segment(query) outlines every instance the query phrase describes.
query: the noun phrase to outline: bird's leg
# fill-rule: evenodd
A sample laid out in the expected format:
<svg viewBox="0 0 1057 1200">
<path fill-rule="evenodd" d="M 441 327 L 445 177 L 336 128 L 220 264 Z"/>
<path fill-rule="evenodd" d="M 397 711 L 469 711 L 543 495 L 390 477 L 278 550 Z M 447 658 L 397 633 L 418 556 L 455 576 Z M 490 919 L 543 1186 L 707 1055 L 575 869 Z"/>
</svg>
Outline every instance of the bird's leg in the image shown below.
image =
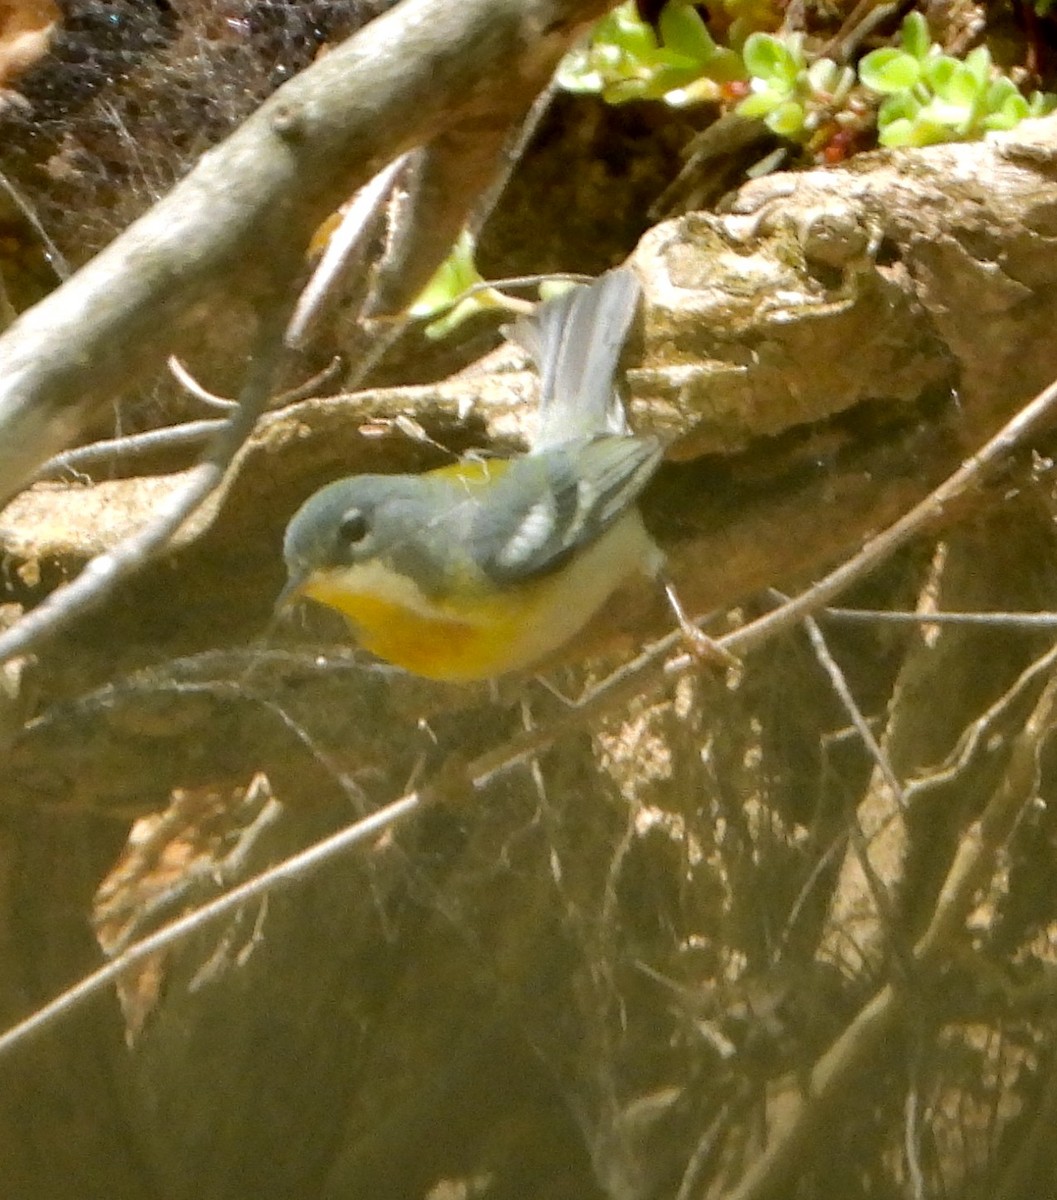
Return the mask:
<svg viewBox="0 0 1057 1200">
<path fill-rule="evenodd" d="M 701 662 L 713 667 L 721 667 L 725 670 L 731 668 L 740 668 L 741 660 L 710 637 L 692 620 L 688 616 L 681 602 L 673 582 L 666 574 L 662 574 L 659 579 L 663 585 L 665 594 L 690 653 Z"/>
</svg>

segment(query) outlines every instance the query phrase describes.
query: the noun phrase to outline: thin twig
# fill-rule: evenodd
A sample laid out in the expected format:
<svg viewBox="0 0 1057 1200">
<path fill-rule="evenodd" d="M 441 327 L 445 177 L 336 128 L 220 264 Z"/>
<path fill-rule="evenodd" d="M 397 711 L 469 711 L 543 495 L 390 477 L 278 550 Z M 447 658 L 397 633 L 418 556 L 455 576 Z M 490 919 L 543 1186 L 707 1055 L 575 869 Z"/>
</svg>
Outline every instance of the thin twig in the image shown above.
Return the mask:
<svg viewBox="0 0 1057 1200">
<path fill-rule="evenodd" d="M 225 419 L 215 418 L 192 421 L 140 433 L 102 440 L 55 455 L 42 465 L 33 476 L 35 480 L 50 479 L 104 465 L 113 463 L 116 458 L 134 459 L 158 452 L 199 446 L 225 428 L 228 423 Z M 237 408 L 237 402 L 231 401 L 230 408 Z"/>
<path fill-rule="evenodd" d="M 820 52 L 842 65 L 850 59 L 864 40 L 885 22 L 898 16 L 900 12 L 910 7 L 908 0 L 860 0 L 845 20 L 838 32 Z"/>
<path fill-rule="evenodd" d="M 133 459 L 161 452 L 198 446 L 220 432 L 226 425 L 225 419 L 215 418 L 186 422 L 176 425 L 98 441 L 53 456 L 40 467 L 34 476 L 35 480 L 51 479 L 62 475 L 112 463 L 116 459 Z M 300 384 L 268 402 L 264 407 L 270 409 L 293 404 L 317 393 L 318 388 L 333 378 L 341 367 L 340 359 L 335 358 L 324 368 Z M 175 357 L 171 355 L 168 364 L 176 379 L 195 397 L 214 407 L 230 411 L 237 409 L 240 402 L 211 394 L 202 387 Z"/>
<path fill-rule="evenodd" d="M 905 809 L 905 799 L 902 785 L 895 772 L 887 753 L 878 741 L 854 697 L 843 671 L 833 656 L 815 618 L 807 617 L 803 623 L 817 659 L 825 671 L 835 692 L 891 792 L 899 809 Z"/>
<path fill-rule="evenodd" d="M 163 923 L 172 913 L 192 907 L 192 901 L 201 898 L 203 890 L 207 896 L 233 887 L 245 874 L 245 865 L 250 849 L 256 845 L 263 831 L 277 824 L 281 819 L 285 810 L 280 802 L 271 797 L 240 834 L 237 843 L 219 862 L 204 856 L 200 861 L 192 862 L 174 882 L 144 900 L 138 901 L 125 918 L 119 932 L 105 939 L 99 937 L 109 959 L 116 957 L 143 936 L 150 936 L 142 932 Z M 103 914 L 103 920 L 94 920 L 98 935 L 100 927 L 123 916 L 119 911 Z M 159 839 L 165 847 L 167 840 Z"/>
<path fill-rule="evenodd" d="M 920 1129 L 920 1103 L 921 1105 L 919 1070 L 920 1047 L 917 1047 L 911 1065 L 911 1077 L 904 1104 L 904 1154 L 911 1187 L 910 1196 L 912 1200 L 925 1200 L 926 1195 L 924 1174 L 921 1166 L 920 1155 L 921 1134 Z"/>
<path fill-rule="evenodd" d="M 218 432 L 206 458 L 189 472 L 184 484 L 161 505 L 150 525 L 89 562 L 73 582 L 54 592 L 0 636 L 0 662 L 22 655 L 107 598 L 115 588 L 166 546 L 172 536 L 220 484 L 234 456 L 253 429 L 272 390 L 282 355 L 281 328 L 287 310 L 284 304 L 261 317 L 238 409 Z"/>
<path fill-rule="evenodd" d="M 542 120 L 551 106 L 559 89 L 556 80 L 552 79 L 535 99 L 519 128 L 515 131 L 502 155 L 502 168 L 487 189 L 476 201 L 467 223 L 468 232 L 476 240 L 490 217 L 508 185 L 514 171 L 520 163 Z"/>
<path fill-rule="evenodd" d="M 1053 646 L 1029 664 L 999 698 L 963 730 L 955 747 L 943 762 L 931 771 L 908 782 L 904 793 L 907 801 L 918 799 L 921 794 L 949 784 L 967 767 L 993 728 L 995 723 L 1034 682 L 1057 668 L 1057 646 Z"/>
<path fill-rule="evenodd" d="M 690 1200 L 697 1193 L 700 1181 L 706 1167 L 712 1158 L 719 1142 L 727 1130 L 731 1107 L 729 1100 L 721 1106 L 698 1140 L 685 1169 L 674 1200 Z"/>
<path fill-rule="evenodd" d="M 399 156 L 377 173 L 350 201 L 337 227 L 331 235 L 317 265 L 299 298 L 285 334 L 286 345 L 292 349 L 304 349 L 355 269 L 361 265 L 380 210 L 389 200 L 391 194 L 412 153 Z"/>
<path fill-rule="evenodd" d="M 1053 731 L 1057 714 L 1057 677 L 1052 678 L 1014 744 L 1006 772 L 980 816 L 961 837 L 926 930 L 913 949 L 917 971 L 926 973 L 938 970 L 963 927 L 977 892 L 994 868 L 996 857 L 1016 824 L 1022 808 L 1033 796 L 1037 782 L 1039 754 Z M 727 1192 L 724 1200 L 762 1200 L 780 1193 L 795 1170 L 805 1168 L 805 1153 L 833 1110 L 854 1086 L 855 1079 L 891 1035 L 907 998 L 903 990 L 889 984 L 875 994 L 812 1068 L 805 1096 L 771 1145 L 755 1160 L 736 1187 Z"/>
<path fill-rule="evenodd" d="M 988 627 L 1022 629 L 1028 633 L 1057 628 L 1057 612 L 956 612 L 940 611 L 924 612 L 892 611 L 827 607 L 819 615 L 828 620 L 853 623 L 902 624 L 924 627 L 931 625 L 975 625 Z"/>
<path fill-rule="evenodd" d="M 915 948 L 919 961 L 934 962 L 943 953 L 958 931 L 978 889 L 985 882 L 994 859 L 1015 825 L 1022 808 L 1034 795 L 1038 782 L 1040 752 L 1057 726 L 1057 674 L 1048 682 L 1023 729 L 1014 742 L 1009 764 L 999 787 L 980 817 L 964 834 L 941 891 L 928 927 Z"/>
<path fill-rule="evenodd" d="M 254 900 L 301 883 L 320 866 L 387 830 L 419 809 L 423 803 L 422 794 L 413 792 L 394 801 L 352 825 L 265 871 L 184 917 L 167 925 L 130 947 L 110 962 L 82 980 L 0 1037 L 0 1057 L 44 1032 L 152 955 L 196 933 Z"/>
<path fill-rule="evenodd" d="M 741 658 L 820 609 L 846 589 L 861 581 L 911 541 L 944 519 L 948 509 L 983 480 L 1029 437 L 1040 432 L 1052 418 L 1057 399 L 1057 380 L 1041 391 L 971 457 L 917 505 L 875 537 L 868 540 L 858 552 L 801 594 L 730 634 L 715 639 L 718 646 Z M 672 681 L 700 667 L 697 658 L 689 653 L 668 657 L 684 638 L 681 632 L 675 630 L 597 686 L 560 718 L 558 725 L 576 727 L 635 697 L 652 695 Z M 545 730 L 536 745 L 526 743 L 516 762 L 550 744 Z M 496 751 L 496 772 L 511 764 Z"/>
<path fill-rule="evenodd" d="M 852 693 L 842 670 L 832 655 L 816 621 L 808 616 L 803 623 L 817 659 L 825 671 L 833 688 L 891 793 L 898 809 L 904 812 L 906 805 L 902 786 L 887 754 L 876 738 Z M 848 834 L 853 851 L 887 938 L 888 948 L 900 970 L 902 982 L 908 978 L 909 964 L 907 950 L 897 936 L 898 923 L 891 895 L 885 882 L 878 875 L 870 858 L 868 845 L 856 813 L 852 812 L 849 819 Z"/>
<path fill-rule="evenodd" d="M 238 403 L 232 399 L 216 395 L 203 387 L 176 355 L 170 355 L 165 362 L 170 372 L 179 384 L 189 394 L 209 407 L 215 408 L 225 411 L 231 410 Z"/>
<path fill-rule="evenodd" d="M 287 391 L 280 394 L 268 404 L 269 409 L 278 409 L 316 395 L 320 387 L 336 378 L 342 366 L 341 356 L 335 356 L 325 367 Z M 178 382 L 193 396 L 210 406 L 229 411 L 237 405 L 237 401 L 211 393 L 200 384 L 176 356 L 170 356 L 166 364 Z"/>
<path fill-rule="evenodd" d="M 70 277 L 71 269 L 65 257 L 52 239 L 34 208 L 4 173 L 0 171 L 0 187 L 5 193 L 41 242 L 48 260 L 58 279 L 63 281 Z"/>
<path fill-rule="evenodd" d="M 1057 381 L 1053 381 L 1032 399 L 978 451 L 970 457 L 940 485 L 902 517 L 863 545 L 860 551 L 816 584 L 785 605 L 721 640 L 726 649 L 740 654 L 774 623 L 787 625 L 793 613 L 802 616 L 814 613 L 847 588 L 863 579 L 900 549 L 928 529 L 942 522 L 950 508 L 965 495 L 981 484 L 989 472 L 1002 464 L 1011 453 L 1054 419 L 1053 409 L 1057 401 Z"/>
</svg>

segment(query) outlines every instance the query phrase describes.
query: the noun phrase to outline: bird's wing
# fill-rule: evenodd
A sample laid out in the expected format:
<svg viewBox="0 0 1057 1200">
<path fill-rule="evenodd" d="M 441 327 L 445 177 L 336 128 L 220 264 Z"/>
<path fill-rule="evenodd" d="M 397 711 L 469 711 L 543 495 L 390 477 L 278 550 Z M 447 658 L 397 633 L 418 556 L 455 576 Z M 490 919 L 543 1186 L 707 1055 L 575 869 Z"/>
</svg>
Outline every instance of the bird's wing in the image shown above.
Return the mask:
<svg viewBox="0 0 1057 1200">
<path fill-rule="evenodd" d="M 515 460 L 490 491 L 487 503 L 476 505 L 469 531 L 473 561 L 495 584 L 508 585 L 540 576 L 560 567 L 572 553 L 596 539 L 633 505 L 660 462 L 663 453 L 657 439 L 609 436 L 578 444 L 570 444 Z"/>
</svg>

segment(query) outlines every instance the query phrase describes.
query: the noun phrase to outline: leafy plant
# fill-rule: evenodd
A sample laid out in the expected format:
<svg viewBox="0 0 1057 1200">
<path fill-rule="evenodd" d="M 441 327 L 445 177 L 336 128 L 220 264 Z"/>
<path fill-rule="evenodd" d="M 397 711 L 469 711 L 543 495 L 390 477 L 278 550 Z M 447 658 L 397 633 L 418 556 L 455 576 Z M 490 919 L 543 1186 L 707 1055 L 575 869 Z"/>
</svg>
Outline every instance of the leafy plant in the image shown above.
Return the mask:
<svg viewBox="0 0 1057 1200">
<path fill-rule="evenodd" d="M 509 310 L 512 306 L 498 289 L 482 286 L 485 282 L 478 269 L 475 260 L 476 245 L 471 235 L 464 229 L 449 254 L 410 308 L 409 315 L 416 318 L 435 318 L 425 329 L 426 336 L 432 340 L 439 340 L 445 337 L 464 321 L 479 312 L 490 309 Z"/>
<path fill-rule="evenodd" d="M 760 118 L 774 132 L 792 140 L 805 141 L 818 127 L 823 117 L 842 107 L 855 83 L 855 74 L 850 68 L 840 67 L 829 58 L 821 57 L 809 63 L 805 53 L 802 34 L 792 34 L 782 38 L 770 34 L 757 32 L 748 37 L 743 47 L 743 59 L 750 78 L 751 94 L 738 104 L 735 111 L 742 116 Z"/>
<path fill-rule="evenodd" d="M 670 0 L 659 16 L 659 35 L 638 16 L 634 3 L 623 3 L 599 22 L 588 45 L 567 55 L 558 71 L 558 84 L 570 92 L 601 94 L 610 103 L 656 98 L 677 106 L 718 98 L 720 85 L 745 78 L 741 57 L 731 48 L 718 45 L 695 8 L 686 0 Z"/>
<path fill-rule="evenodd" d="M 1043 115 L 1057 108 L 1057 97 L 1036 91 L 1026 98 L 1010 78 L 997 69 L 986 46 L 972 50 L 962 61 L 944 53 L 931 40 L 923 14 L 912 11 L 901 25 L 901 46 L 881 48 L 863 57 L 857 73 L 824 57 L 812 58 L 800 33 L 777 35 L 767 32 L 779 15 L 775 0 L 719 0 L 711 6 L 710 26 L 730 45 L 720 45 L 690 0 L 669 0 L 658 18 L 658 32 L 639 18 L 634 3 L 623 3 L 597 24 L 590 44 L 566 57 L 557 79 L 569 91 L 598 93 L 613 104 L 633 99 L 659 99 L 676 106 L 708 100 L 734 101 L 737 114 L 762 120 L 774 133 L 804 145 L 821 157 L 837 162 L 873 122 L 868 91 L 883 97 L 876 118 L 879 141 L 884 146 L 918 146 L 979 137 L 988 131 L 1010 129 L 1027 117 Z"/>
<path fill-rule="evenodd" d="M 905 18 L 901 32 L 902 47 L 884 47 L 865 56 L 859 64 L 859 77 L 866 87 L 884 96 L 877 116 L 880 143 L 885 146 L 922 146 L 941 142 L 977 138 L 989 130 L 1009 130 L 1027 117 L 1044 115 L 1057 107 L 1057 97 L 1036 91 L 1026 99 L 1010 78 L 997 72 L 987 46 L 977 47 L 962 60 L 943 54 L 937 45 L 931 44 L 925 17 L 914 11 Z"/>
</svg>

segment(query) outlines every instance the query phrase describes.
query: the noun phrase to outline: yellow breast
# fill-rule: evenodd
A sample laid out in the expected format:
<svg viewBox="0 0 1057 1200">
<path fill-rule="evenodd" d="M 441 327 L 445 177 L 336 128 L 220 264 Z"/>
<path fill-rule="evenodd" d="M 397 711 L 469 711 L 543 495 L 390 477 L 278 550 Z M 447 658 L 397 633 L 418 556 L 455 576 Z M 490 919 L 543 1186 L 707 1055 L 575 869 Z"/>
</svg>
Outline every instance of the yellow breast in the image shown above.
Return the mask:
<svg viewBox="0 0 1057 1200">
<path fill-rule="evenodd" d="M 426 678 L 451 681 L 470 681 L 493 677 L 511 669 L 509 664 L 519 622 L 532 619 L 520 600 L 498 613 L 493 606 L 464 606 L 461 617 L 446 616 L 440 609 L 432 616 L 390 599 L 337 589 L 328 584 L 307 586 L 304 593 L 341 611 L 351 621 L 359 643 L 380 658 Z"/>
<path fill-rule="evenodd" d="M 658 553 L 633 509 L 562 568 L 539 579 L 482 594 L 478 590 L 438 600 L 425 597 L 410 579 L 396 575 L 380 562 L 369 562 L 314 575 L 303 587 L 302 594 L 341 611 L 352 622 L 359 643 L 378 657 L 426 678 L 455 682 L 481 680 L 528 668 L 552 654 L 584 626 L 619 585 L 636 570 L 650 570 Z"/>
</svg>

